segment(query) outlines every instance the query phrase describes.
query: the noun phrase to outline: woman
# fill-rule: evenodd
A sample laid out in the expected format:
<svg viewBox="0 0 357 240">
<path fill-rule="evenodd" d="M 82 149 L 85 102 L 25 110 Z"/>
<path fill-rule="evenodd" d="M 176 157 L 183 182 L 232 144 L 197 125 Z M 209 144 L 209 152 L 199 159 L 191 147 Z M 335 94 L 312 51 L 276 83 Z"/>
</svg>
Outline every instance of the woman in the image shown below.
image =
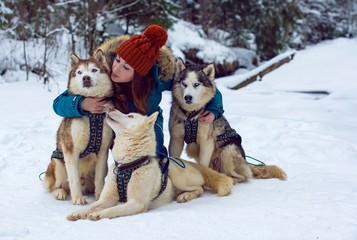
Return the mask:
<svg viewBox="0 0 357 240">
<path fill-rule="evenodd" d="M 142 35 L 134 35 L 128 39 L 122 42 L 106 43 L 100 47 L 106 55 L 107 59 L 111 62 L 111 78 L 114 88 L 114 96 L 112 100 L 115 108 L 125 113 L 136 112 L 147 115 L 151 115 L 154 111 L 160 111 L 155 124 L 155 129 L 157 144 L 157 154 L 167 154 L 167 151 L 163 144 L 164 143 L 163 130 L 163 120 L 162 111 L 159 105 L 162 98 L 162 92 L 166 90 L 171 90 L 172 86 L 173 80 L 163 81 L 159 79 L 159 68 L 157 62 L 160 56 L 160 50 L 165 44 L 167 40 L 167 32 L 161 27 L 157 25 L 150 25 Z M 73 117 L 79 117 L 91 113 L 102 113 L 106 100 L 101 98 L 93 98 L 69 95 L 67 90 L 54 100 L 53 107 L 54 111 L 59 115 L 66 118 Z M 223 112 L 222 96 L 218 89 L 216 95 L 207 106 L 205 110 L 202 114 L 200 120 L 209 123 L 222 116 Z M 114 55 L 110 50 L 113 46 L 114 45 L 116 50 Z M 169 67 L 173 68 L 173 61 Z"/>
</svg>

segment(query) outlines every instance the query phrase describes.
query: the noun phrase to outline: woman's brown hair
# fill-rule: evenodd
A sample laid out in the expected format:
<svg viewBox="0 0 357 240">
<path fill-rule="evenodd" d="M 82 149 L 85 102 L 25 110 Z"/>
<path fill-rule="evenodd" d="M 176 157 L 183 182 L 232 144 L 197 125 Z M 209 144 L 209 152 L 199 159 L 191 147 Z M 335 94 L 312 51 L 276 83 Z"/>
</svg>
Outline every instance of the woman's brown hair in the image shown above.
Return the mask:
<svg viewBox="0 0 357 240">
<path fill-rule="evenodd" d="M 114 91 L 113 102 L 115 108 L 124 113 L 129 113 L 128 104 L 129 101 L 134 103 L 137 112 L 142 114 L 146 114 L 148 110 L 148 100 L 151 93 L 154 82 L 154 78 L 150 73 L 144 77 L 140 76 L 137 72 L 134 72 L 133 80 L 127 83 L 117 83 L 113 82 Z"/>
</svg>

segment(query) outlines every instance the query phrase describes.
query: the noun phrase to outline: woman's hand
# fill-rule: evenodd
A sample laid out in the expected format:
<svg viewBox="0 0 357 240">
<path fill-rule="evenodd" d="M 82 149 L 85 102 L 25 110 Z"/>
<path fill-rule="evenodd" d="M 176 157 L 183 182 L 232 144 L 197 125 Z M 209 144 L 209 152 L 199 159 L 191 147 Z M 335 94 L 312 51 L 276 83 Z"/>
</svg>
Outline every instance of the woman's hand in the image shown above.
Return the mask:
<svg viewBox="0 0 357 240">
<path fill-rule="evenodd" d="M 101 98 L 85 97 L 83 101 L 81 103 L 81 109 L 87 111 L 91 112 L 92 113 L 102 113 L 104 109 L 104 104 L 108 103 L 107 102 L 104 97 Z"/>
<path fill-rule="evenodd" d="M 210 124 L 215 120 L 215 116 L 212 112 L 208 111 L 204 111 L 204 112 L 200 114 L 200 120 L 206 123 Z"/>
</svg>

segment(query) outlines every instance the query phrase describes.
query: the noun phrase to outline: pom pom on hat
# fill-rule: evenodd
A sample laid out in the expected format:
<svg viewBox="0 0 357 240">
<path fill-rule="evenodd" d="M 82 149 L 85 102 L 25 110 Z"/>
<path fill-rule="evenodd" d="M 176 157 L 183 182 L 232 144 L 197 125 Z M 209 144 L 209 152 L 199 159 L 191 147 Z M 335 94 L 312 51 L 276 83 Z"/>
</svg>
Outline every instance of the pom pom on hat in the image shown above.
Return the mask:
<svg viewBox="0 0 357 240">
<path fill-rule="evenodd" d="M 165 45 L 166 42 L 168 37 L 167 33 L 163 28 L 159 26 L 154 24 L 155 25 L 151 25 L 144 31 L 143 35 L 147 37 L 152 43 L 154 45 L 159 48 L 160 48 Z"/>
<path fill-rule="evenodd" d="M 122 43 L 118 48 L 116 52 L 122 58 L 137 72 L 144 77 L 147 74 L 159 57 L 160 52 L 160 48 L 165 45 L 168 37 L 166 30 L 161 27 L 157 25 L 151 25 L 144 31 L 143 35 L 134 35 L 130 38 Z"/>
</svg>

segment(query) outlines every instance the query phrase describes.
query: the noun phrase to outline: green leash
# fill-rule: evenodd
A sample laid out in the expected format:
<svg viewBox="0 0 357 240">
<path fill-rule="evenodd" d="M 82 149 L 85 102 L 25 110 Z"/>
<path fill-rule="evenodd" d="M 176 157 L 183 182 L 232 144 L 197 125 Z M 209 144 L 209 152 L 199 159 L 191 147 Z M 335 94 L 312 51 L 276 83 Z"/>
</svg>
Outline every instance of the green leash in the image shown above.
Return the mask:
<svg viewBox="0 0 357 240">
<path fill-rule="evenodd" d="M 179 158 L 175 157 L 166 157 L 176 163 L 179 167 L 184 168 L 186 167 L 184 162 Z"/>
<path fill-rule="evenodd" d="M 257 162 L 259 163 L 257 164 L 251 163 L 247 161 L 247 164 L 254 166 L 266 166 L 266 164 L 262 161 L 250 156 L 246 155 L 246 158 L 249 158 L 256 161 Z"/>
<path fill-rule="evenodd" d="M 39 177 L 40 181 L 43 181 L 43 179 L 41 178 L 43 174 L 47 173 L 45 172 L 41 172 L 43 173 L 40 173 L 38 177 Z"/>
</svg>

